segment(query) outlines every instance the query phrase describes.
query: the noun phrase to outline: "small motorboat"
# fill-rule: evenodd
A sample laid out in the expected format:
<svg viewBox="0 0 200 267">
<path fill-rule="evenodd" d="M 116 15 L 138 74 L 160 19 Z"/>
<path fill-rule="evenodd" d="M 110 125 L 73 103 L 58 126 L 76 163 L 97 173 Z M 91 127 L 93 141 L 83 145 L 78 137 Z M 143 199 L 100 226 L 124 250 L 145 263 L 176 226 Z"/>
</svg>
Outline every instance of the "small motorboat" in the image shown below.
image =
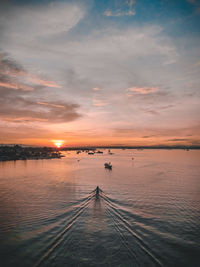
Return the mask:
<svg viewBox="0 0 200 267">
<path fill-rule="evenodd" d="M 112 166 L 110 162 L 108 163 L 106 163 L 104 164 L 105 168 L 110 169 L 111 171 L 112 167 Z"/>
</svg>

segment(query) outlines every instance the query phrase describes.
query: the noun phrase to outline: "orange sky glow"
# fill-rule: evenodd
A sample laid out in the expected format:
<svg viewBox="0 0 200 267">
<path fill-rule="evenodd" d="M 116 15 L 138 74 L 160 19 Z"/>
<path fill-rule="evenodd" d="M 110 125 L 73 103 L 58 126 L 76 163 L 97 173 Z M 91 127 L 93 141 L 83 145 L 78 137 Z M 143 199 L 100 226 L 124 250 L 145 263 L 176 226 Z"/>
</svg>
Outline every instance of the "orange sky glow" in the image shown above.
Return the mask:
<svg viewBox="0 0 200 267">
<path fill-rule="evenodd" d="M 20 8 L 13 2 L 5 1 L 5 12 L 1 12 L 0 30 L 4 29 L 1 35 L 0 66 L 0 144 L 20 144 L 44 146 L 68 147 L 73 146 L 141 146 L 164 145 L 175 146 L 179 145 L 200 146 L 200 100 L 199 86 L 200 82 L 200 55 L 199 51 L 200 36 L 197 30 L 199 12 L 195 11 L 198 6 L 196 1 L 185 0 L 186 9 L 179 12 L 179 6 L 173 11 L 178 13 L 173 17 L 168 1 L 164 1 L 162 16 L 156 12 L 151 16 L 144 10 L 138 7 L 141 1 L 131 1 L 133 10 L 127 10 L 130 6 L 127 1 L 108 1 L 110 5 L 106 2 L 102 6 L 98 5 L 101 10 L 95 9 L 97 16 L 90 16 L 91 8 L 88 1 L 54 1 L 50 4 L 45 1 L 30 1 L 22 1 Z M 152 11 L 157 5 L 151 4 Z M 180 16 L 181 26 L 177 19 Z M 186 18 L 191 17 L 190 23 Z"/>
</svg>

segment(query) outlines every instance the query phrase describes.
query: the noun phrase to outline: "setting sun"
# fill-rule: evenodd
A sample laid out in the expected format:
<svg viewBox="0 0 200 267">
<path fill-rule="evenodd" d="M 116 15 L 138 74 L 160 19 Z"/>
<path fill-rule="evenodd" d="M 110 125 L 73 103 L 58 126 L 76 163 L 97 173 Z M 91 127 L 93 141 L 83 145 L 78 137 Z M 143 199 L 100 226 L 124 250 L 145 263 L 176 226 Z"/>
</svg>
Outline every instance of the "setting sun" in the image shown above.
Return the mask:
<svg viewBox="0 0 200 267">
<path fill-rule="evenodd" d="M 62 140 L 53 140 L 54 145 L 58 148 L 59 148 L 63 145 L 64 141 Z"/>
</svg>

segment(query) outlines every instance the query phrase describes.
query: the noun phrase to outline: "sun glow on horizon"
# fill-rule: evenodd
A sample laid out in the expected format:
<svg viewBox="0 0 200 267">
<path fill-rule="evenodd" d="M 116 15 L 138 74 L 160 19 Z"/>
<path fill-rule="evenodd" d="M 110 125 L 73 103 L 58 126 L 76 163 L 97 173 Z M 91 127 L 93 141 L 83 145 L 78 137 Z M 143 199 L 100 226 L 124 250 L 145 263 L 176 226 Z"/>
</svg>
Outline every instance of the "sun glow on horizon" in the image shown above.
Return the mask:
<svg viewBox="0 0 200 267">
<path fill-rule="evenodd" d="M 62 140 L 52 140 L 52 141 L 57 148 L 60 148 L 64 143 L 64 141 Z"/>
</svg>

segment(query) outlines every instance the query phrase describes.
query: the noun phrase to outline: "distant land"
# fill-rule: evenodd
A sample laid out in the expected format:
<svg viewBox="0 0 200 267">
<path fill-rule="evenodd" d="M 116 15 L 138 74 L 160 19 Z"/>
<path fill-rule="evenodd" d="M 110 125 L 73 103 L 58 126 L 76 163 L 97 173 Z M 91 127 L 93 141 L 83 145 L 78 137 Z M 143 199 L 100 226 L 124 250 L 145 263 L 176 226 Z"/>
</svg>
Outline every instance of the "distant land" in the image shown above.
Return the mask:
<svg viewBox="0 0 200 267">
<path fill-rule="evenodd" d="M 137 150 L 146 149 L 187 149 L 200 149 L 200 146 L 195 146 L 197 145 L 192 146 L 178 145 L 174 146 L 160 145 L 154 146 L 89 146 L 65 147 L 60 148 L 60 150 L 87 150 L 104 149 L 139 149 Z"/>
<path fill-rule="evenodd" d="M 58 150 L 58 149 L 50 147 L 31 147 L 16 145 L 10 146 L 12 145 L 6 146 L 8 145 L 0 145 L 0 161 L 23 160 L 27 160 L 32 159 L 36 160 L 41 159 L 46 159 L 61 158 L 62 156 L 61 152 L 59 151 Z"/>
<path fill-rule="evenodd" d="M 200 145 L 161 145 L 155 145 L 147 146 L 149 145 L 143 146 L 138 146 L 140 145 L 135 146 L 117 145 L 109 145 L 101 146 L 103 145 L 95 146 L 63 146 L 59 148 L 58 148 L 54 146 L 38 146 L 34 145 L 14 144 L 0 144 L 0 148 L 3 147 L 13 147 L 18 146 L 24 148 L 39 148 L 48 149 L 56 151 L 61 150 L 59 151 L 66 150 L 85 150 L 104 149 L 200 149 Z"/>
<path fill-rule="evenodd" d="M 121 150 L 130 149 L 135 149 L 139 150 L 148 149 L 169 149 L 167 150 L 176 149 L 180 149 L 187 150 L 187 151 L 191 149 L 200 149 L 200 146 L 166 146 L 162 145 L 158 146 L 102 146 L 74 147 L 64 147 L 60 148 L 52 147 L 43 147 L 15 145 L 4 145 L 0 144 L 0 161 L 20 160 L 39 159 L 47 159 L 60 158 L 64 156 L 61 153 L 61 151 L 69 151 L 76 150 L 89 152 L 90 151 L 94 151 L 97 149 L 123 149 Z"/>
</svg>

